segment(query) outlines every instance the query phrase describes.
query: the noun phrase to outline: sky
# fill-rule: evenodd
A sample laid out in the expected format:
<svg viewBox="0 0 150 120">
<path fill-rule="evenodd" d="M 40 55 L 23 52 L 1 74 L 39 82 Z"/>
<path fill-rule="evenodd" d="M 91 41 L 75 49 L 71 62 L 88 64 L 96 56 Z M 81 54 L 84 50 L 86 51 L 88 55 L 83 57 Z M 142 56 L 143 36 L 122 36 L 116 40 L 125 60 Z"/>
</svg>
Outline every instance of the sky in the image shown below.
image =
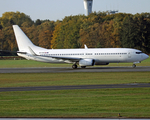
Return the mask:
<svg viewBox="0 0 150 120">
<path fill-rule="evenodd" d="M 49 19 L 47 20 L 55 20 L 53 21 L 61 20 L 67 16 L 73 15 L 72 16 L 81 14 L 85 14 L 83 0 L 0 0 L 0 17 L 2 17 L 2 14 L 6 12 L 15 12 L 17 11 L 25 13 L 25 14 L 31 16 L 29 17 L 34 21 L 38 19 L 43 20 Z M 96 11 L 96 12 L 100 11 L 115 10 L 119 10 L 120 13 L 129 13 L 133 14 L 145 12 L 149 12 L 150 14 L 150 0 L 93 0 L 93 4 L 92 11 Z"/>
</svg>

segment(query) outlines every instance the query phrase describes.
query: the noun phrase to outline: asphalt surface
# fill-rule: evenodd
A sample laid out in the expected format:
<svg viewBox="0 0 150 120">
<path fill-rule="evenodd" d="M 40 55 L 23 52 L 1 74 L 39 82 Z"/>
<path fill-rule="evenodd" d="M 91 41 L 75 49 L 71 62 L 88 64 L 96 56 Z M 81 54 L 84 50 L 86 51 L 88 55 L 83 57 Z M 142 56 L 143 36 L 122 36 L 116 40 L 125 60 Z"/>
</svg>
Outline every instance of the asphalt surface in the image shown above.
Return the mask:
<svg viewBox="0 0 150 120">
<path fill-rule="evenodd" d="M 134 68 L 130 67 L 90 67 L 85 69 L 77 68 L 78 69 L 66 68 L 67 67 L 63 68 L 55 68 L 57 67 L 53 68 L 51 67 L 49 68 L 45 67 L 47 68 L 0 68 L 0 73 L 61 73 L 65 72 L 63 73 L 68 72 L 143 72 L 150 71 L 150 66 L 148 67 L 138 67 Z"/>
<path fill-rule="evenodd" d="M 68 86 L 45 86 L 41 87 L 43 86 L 39 87 L 14 87 L 4 88 L 0 88 L 0 92 L 16 91 L 35 91 L 39 90 L 37 91 L 42 90 L 68 90 L 83 89 L 103 89 L 118 88 L 137 88 L 146 87 L 150 87 L 150 84 L 148 83 L 142 83 L 144 84 L 140 83 L 142 84 L 136 83 L 132 83 L 134 84 L 118 84 L 102 85 L 84 85 Z"/>
<path fill-rule="evenodd" d="M 139 72 L 146 71 L 150 72 L 150 67 L 138 67 L 134 68 L 130 67 L 92 67 L 84 69 L 78 68 L 79 69 L 65 68 L 0 68 L 0 73 L 54 73 L 77 72 Z M 150 87 L 150 84 L 142 84 L 135 83 L 131 84 L 120 84 L 102 85 L 86 85 L 68 86 L 53 86 L 35 87 L 16 87 L 0 88 L 0 92 L 15 91 L 29 91 L 46 90 L 66 90 L 83 89 L 102 89 L 119 88 L 137 88 L 146 87 Z"/>
</svg>

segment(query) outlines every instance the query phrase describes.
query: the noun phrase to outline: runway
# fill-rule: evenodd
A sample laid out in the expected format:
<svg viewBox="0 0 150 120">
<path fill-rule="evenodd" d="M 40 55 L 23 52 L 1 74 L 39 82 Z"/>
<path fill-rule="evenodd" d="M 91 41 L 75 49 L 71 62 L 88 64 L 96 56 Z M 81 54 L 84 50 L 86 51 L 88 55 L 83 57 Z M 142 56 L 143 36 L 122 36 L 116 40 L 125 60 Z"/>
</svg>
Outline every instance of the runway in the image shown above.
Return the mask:
<svg viewBox="0 0 150 120">
<path fill-rule="evenodd" d="M 66 67 L 61 68 L 57 67 L 53 67 L 47 68 L 49 67 L 41 68 L 0 68 L 0 73 L 61 73 L 65 72 L 63 73 L 68 72 L 68 73 L 71 72 L 143 72 L 150 71 L 150 66 L 146 67 L 138 67 L 134 68 L 130 67 L 91 67 L 83 69 L 80 68 L 74 69 Z"/>
<path fill-rule="evenodd" d="M 45 67 L 47 68 L 0 68 L 0 74 L 3 73 L 61 73 L 65 72 L 63 73 L 69 72 L 67 73 L 76 72 L 143 72 L 150 71 L 150 67 L 138 67 L 134 68 L 130 67 L 90 67 L 85 69 L 77 68 L 79 69 L 65 68 L 60 68 L 54 67 L 49 68 Z M 68 86 L 53 86 L 35 87 L 18 87 L 0 88 L 0 92 L 15 91 L 28 91 L 45 90 L 66 90 L 83 89 L 102 89 L 119 88 L 135 88 L 146 87 L 150 87 L 150 84 L 143 83 L 143 84 L 134 83 L 132 84 L 119 84 L 101 85 L 86 85 Z"/>
<path fill-rule="evenodd" d="M 104 89 L 119 88 L 137 88 L 150 87 L 150 84 L 148 83 L 134 83 L 130 84 L 116 84 L 100 85 L 83 85 L 67 86 L 49 86 L 33 87 L 12 87 L 4 88 L 0 88 L 0 92 L 16 91 L 32 91 L 47 90 L 68 90 L 83 89 Z"/>
</svg>

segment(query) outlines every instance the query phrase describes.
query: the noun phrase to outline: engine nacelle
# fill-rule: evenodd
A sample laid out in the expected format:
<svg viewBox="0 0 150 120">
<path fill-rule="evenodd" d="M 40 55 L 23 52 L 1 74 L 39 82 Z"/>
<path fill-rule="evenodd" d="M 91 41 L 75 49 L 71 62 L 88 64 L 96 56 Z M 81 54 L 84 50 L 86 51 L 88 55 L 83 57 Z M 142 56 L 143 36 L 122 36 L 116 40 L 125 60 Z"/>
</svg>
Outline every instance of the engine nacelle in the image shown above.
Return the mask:
<svg viewBox="0 0 150 120">
<path fill-rule="evenodd" d="M 79 65 L 82 66 L 91 66 L 95 65 L 95 60 L 91 59 L 83 59 L 79 61 Z"/>
</svg>

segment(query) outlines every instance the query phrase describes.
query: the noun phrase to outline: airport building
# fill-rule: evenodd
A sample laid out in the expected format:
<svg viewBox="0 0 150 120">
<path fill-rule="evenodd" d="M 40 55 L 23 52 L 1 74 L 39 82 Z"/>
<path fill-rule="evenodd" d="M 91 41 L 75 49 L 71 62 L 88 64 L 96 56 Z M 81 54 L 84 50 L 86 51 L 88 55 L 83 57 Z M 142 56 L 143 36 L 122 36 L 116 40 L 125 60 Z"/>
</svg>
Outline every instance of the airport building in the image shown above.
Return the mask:
<svg viewBox="0 0 150 120">
<path fill-rule="evenodd" d="M 114 11 L 116 10 L 111 10 L 107 12 L 110 14 L 115 14 L 119 12 L 118 10 Z"/>
<path fill-rule="evenodd" d="M 86 15 L 88 16 L 91 12 L 92 14 L 92 6 L 93 0 L 84 0 L 84 7 L 86 11 Z"/>
</svg>

